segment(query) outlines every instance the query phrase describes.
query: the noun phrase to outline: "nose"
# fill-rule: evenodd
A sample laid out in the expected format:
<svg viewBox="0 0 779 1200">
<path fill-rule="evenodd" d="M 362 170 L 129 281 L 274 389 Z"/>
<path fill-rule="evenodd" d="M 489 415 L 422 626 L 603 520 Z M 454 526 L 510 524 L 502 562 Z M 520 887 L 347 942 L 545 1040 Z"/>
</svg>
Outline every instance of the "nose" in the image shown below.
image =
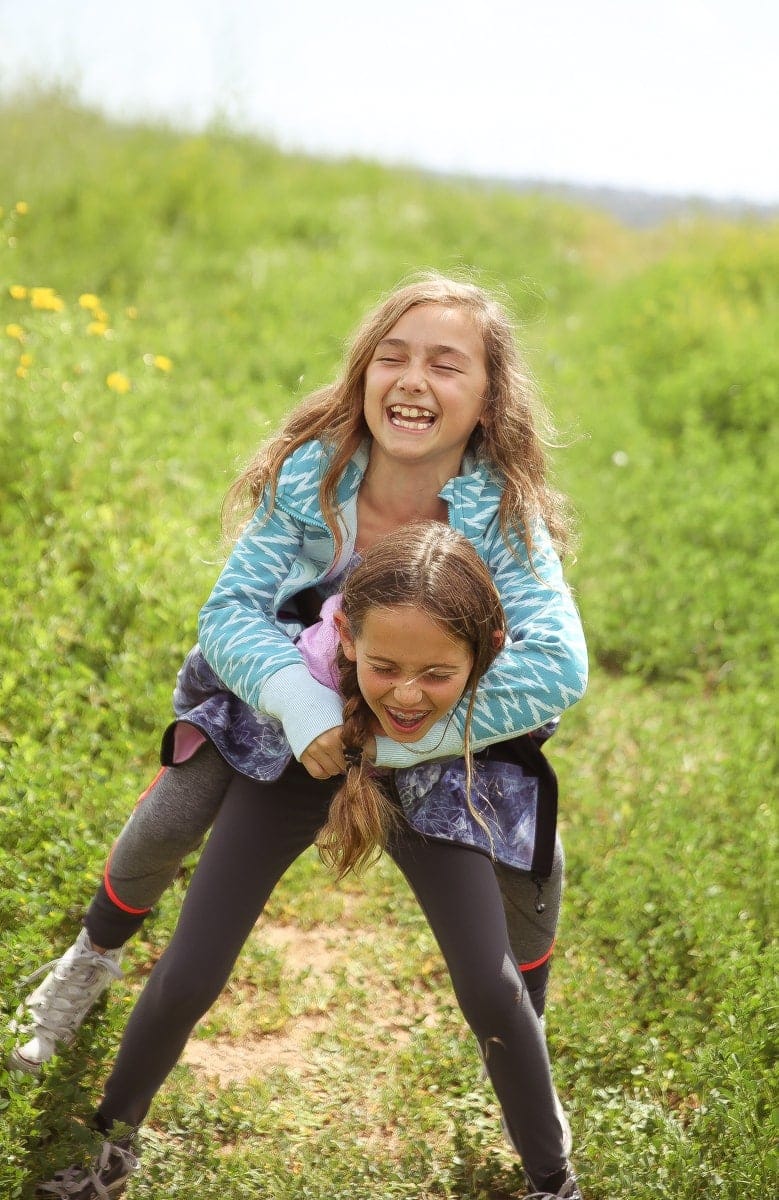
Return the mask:
<svg viewBox="0 0 779 1200">
<path fill-rule="evenodd" d="M 397 683 L 393 690 L 397 703 L 402 706 L 412 706 L 422 700 L 423 696 L 422 690 L 416 678 L 401 683 Z"/>
<path fill-rule="evenodd" d="M 403 371 L 397 383 L 399 389 L 410 394 L 419 394 L 425 391 L 427 384 L 426 378 L 423 370 L 419 364 L 409 363 Z"/>
</svg>

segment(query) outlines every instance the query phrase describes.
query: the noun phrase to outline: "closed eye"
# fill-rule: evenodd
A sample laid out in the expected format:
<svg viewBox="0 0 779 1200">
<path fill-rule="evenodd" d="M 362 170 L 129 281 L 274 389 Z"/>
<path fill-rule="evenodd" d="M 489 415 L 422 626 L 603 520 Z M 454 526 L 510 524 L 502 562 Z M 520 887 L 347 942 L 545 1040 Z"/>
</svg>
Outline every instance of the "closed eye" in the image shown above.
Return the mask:
<svg viewBox="0 0 779 1200">
<path fill-rule="evenodd" d="M 421 673 L 413 678 L 416 679 L 424 679 L 431 683 L 445 682 L 451 680 L 457 672 L 451 671 L 443 671 L 432 669 Z M 368 666 L 373 673 L 383 676 L 399 675 L 399 667 L 392 665 L 384 665 L 376 663 L 369 663 Z"/>
</svg>

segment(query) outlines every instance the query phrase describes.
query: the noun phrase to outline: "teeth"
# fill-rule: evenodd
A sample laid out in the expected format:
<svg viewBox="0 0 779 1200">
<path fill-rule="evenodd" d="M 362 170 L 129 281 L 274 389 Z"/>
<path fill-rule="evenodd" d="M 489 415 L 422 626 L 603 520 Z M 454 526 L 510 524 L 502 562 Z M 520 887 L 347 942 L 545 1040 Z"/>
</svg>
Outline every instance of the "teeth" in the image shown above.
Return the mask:
<svg viewBox="0 0 779 1200">
<path fill-rule="evenodd" d="M 415 406 L 393 405 L 390 410 L 393 414 L 408 418 L 412 418 L 416 419 L 423 418 L 432 418 L 433 414 L 428 410 L 422 409 Z"/>
<path fill-rule="evenodd" d="M 422 719 L 426 714 L 422 712 L 416 713 L 409 713 L 398 711 L 399 710 L 388 709 L 391 716 L 396 720 L 400 722 L 410 723 L 414 723 Z"/>
</svg>

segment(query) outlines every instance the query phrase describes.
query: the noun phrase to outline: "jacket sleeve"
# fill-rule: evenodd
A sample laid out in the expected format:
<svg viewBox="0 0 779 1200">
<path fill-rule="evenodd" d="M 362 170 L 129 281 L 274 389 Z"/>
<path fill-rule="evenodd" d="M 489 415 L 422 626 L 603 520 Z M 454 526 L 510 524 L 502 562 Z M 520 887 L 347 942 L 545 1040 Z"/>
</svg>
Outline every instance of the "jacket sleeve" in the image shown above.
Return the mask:
<svg viewBox="0 0 779 1200">
<path fill-rule="evenodd" d="M 499 592 L 507 620 L 509 641 L 478 685 L 471 732 L 473 750 L 531 731 L 558 716 L 583 696 L 587 683 L 587 657 L 582 625 L 546 527 L 540 522 L 534 530 L 533 568 L 522 541 L 515 542 L 512 551 L 496 529 L 488 544 L 485 561 Z M 461 755 L 464 751 L 464 733 L 467 698 L 463 699 L 449 717 L 438 722 L 419 742 L 405 745 L 384 737 L 377 738 L 377 766 L 406 767 L 423 761 Z"/>
<path fill-rule="evenodd" d="M 262 504 L 239 539 L 200 614 L 198 633 L 201 653 L 224 685 L 247 704 L 280 720 L 293 753 L 299 758 L 311 741 L 322 733 L 342 723 L 342 703 L 338 695 L 311 677 L 296 646 L 274 622 L 274 602 L 279 585 L 299 571 L 304 527 L 276 505 L 268 515 L 266 506 Z"/>
</svg>

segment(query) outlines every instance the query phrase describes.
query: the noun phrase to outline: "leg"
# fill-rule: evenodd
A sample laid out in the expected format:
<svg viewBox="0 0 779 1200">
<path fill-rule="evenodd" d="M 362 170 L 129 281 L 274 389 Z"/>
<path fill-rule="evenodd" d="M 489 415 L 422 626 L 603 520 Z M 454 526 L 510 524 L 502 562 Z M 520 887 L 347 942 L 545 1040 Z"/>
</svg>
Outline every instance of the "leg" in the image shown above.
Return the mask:
<svg viewBox="0 0 779 1200">
<path fill-rule="evenodd" d="M 182 766 L 161 771 L 143 795 L 110 854 L 103 880 L 85 915 L 85 929 L 63 955 L 34 974 L 49 973 L 20 1006 L 11 1027 L 20 1037 L 9 1059 L 12 1068 L 34 1073 L 55 1054 L 58 1047 L 71 1044 L 86 1016 L 113 979 L 122 977 L 119 965 L 123 943 L 136 932 L 151 908 L 175 875 L 185 854 L 197 846 L 212 822 L 233 772 L 209 743 Z"/>
<path fill-rule="evenodd" d="M 390 852 L 416 893 L 445 958 L 461 1010 L 477 1038 L 492 1081 L 501 1104 L 512 1141 L 519 1150 L 530 1178 L 543 1181 L 566 1170 L 562 1127 L 556 1113 L 553 1087 L 543 1031 L 509 945 L 505 915 L 493 865 L 487 857 L 464 847 L 428 841 L 405 829 L 394 839 Z"/>
<path fill-rule="evenodd" d="M 551 961 L 559 918 L 563 882 L 564 860 L 562 845 L 558 836 L 556 840 L 551 876 L 543 882 L 541 892 L 530 875 L 495 864 L 495 870 L 500 888 L 506 917 L 509 941 L 534 1009 L 544 1025 L 544 1013 Z M 563 1129 L 563 1146 L 566 1157 L 570 1156 L 573 1144 L 572 1130 L 561 1101 L 555 1092 L 556 1113 Z M 512 1138 L 506 1129 L 509 1142 Z"/>
<path fill-rule="evenodd" d="M 223 989 L 240 950 L 278 880 L 296 857 L 310 845 L 326 817 L 334 781 L 315 782 L 299 764 L 293 763 L 276 784 L 259 784 L 236 775 L 225 796 L 210 837 L 191 880 L 174 936 L 152 973 L 131 1016 L 98 1113 L 99 1124 L 108 1131 L 114 1120 L 135 1127 L 141 1123 L 155 1094 L 175 1064 L 193 1028 Z"/>
<path fill-rule="evenodd" d="M 121 946 L 140 926 L 148 913 L 175 877 L 186 854 L 198 847 L 214 819 L 234 772 L 210 743 L 206 743 L 188 760 L 179 766 L 163 768 L 141 797 L 114 845 L 107 861 L 103 881 L 89 907 L 84 922 L 93 945 L 112 949 Z"/>
<path fill-rule="evenodd" d="M 495 870 L 503 901 L 510 945 L 538 1016 L 542 1017 L 544 1013 L 551 956 L 553 952 L 561 904 L 564 864 L 562 845 L 558 837 L 556 841 L 552 872 L 549 878 L 543 881 L 541 893 L 529 873 L 519 872 L 495 863 Z M 542 905 L 544 910 L 539 913 L 536 909 Z"/>
</svg>

